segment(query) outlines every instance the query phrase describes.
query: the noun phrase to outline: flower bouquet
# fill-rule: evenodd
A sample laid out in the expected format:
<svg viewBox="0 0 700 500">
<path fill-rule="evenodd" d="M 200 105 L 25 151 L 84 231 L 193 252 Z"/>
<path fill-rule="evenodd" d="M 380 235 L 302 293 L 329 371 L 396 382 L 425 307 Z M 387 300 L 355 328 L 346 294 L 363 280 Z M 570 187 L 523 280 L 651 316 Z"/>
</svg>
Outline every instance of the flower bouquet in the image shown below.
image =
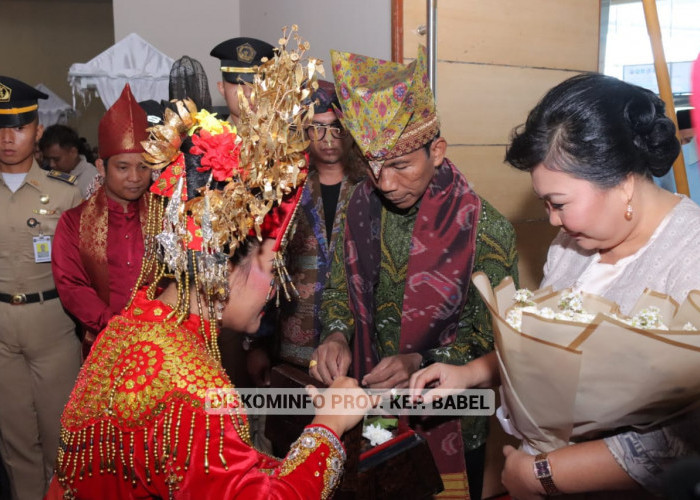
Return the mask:
<svg viewBox="0 0 700 500">
<path fill-rule="evenodd" d="M 692 291 L 681 305 L 668 296 L 647 290 L 639 299 L 629 317 L 622 316 L 617 305 L 601 297 L 589 294 L 572 294 L 570 290 L 553 291 L 550 287 L 532 292 L 516 291 L 512 279 L 506 278 L 493 290 L 485 273 L 475 273 L 472 279 L 492 315 L 501 381 L 501 407 L 499 418 L 506 431 L 523 439 L 526 448 L 546 453 L 574 441 L 593 438 L 604 432 L 628 426 L 643 428 L 656 425 L 688 409 L 695 404 L 700 394 L 700 321 L 700 291 Z"/>
</svg>

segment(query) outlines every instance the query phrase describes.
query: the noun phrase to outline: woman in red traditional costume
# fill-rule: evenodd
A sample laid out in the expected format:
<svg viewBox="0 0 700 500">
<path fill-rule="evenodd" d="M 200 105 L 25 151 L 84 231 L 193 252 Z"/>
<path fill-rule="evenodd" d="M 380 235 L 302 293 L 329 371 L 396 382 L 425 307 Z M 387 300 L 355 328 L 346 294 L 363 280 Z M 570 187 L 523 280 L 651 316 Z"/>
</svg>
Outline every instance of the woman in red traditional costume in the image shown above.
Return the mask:
<svg viewBox="0 0 700 500">
<path fill-rule="evenodd" d="M 151 129 L 151 141 L 145 144 L 147 161 L 162 172 L 151 188 L 156 200 L 151 204 L 142 276 L 157 276 L 156 282 L 138 291 L 122 314 L 114 317 L 99 337 L 83 367 L 62 417 L 61 445 L 52 493 L 63 493 L 64 498 L 327 498 L 341 479 L 345 455 L 338 436 L 358 422 L 362 416 L 319 415 L 308 425 L 283 461 L 263 454 L 252 447 L 246 415 L 240 409 L 241 403 L 221 364 L 217 346 L 219 326 L 249 333 L 257 332 L 264 306 L 276 291 L 291 289 L 282 256 L 306 174 L 303 132 L 307 121 L 306 88 L 314 85 L 314 76 L 298 70 L 301 58 L 287 52 L 284 43 L 273 59 L 260 66 L 251 94 L 272 104 L 268 107 L 248 102 L 250 112 L 238 131 L 187 101 L 175 103 L 178 112 L 166 110 L 165 123 Z M 211 389 L 229 391 L 233 398 L 226 413 L 206 411 L 206 394 Z M 342 388 L 358 387 L 356 381 L 342 376 L 332 386 Z"/>
</svg>

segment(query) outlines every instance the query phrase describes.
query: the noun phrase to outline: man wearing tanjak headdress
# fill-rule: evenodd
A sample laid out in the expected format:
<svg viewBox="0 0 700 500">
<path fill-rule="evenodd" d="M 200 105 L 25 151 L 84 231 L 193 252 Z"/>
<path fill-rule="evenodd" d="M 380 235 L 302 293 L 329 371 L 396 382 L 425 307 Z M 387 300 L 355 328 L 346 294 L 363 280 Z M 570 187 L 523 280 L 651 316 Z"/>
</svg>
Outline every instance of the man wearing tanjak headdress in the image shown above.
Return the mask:
<svg viewBox="0 0 700 500">
<path fill-rule="evenodd" d="M 312 357 L 310 373 L 327 383 L 352 368 L 351 373 L 370 388 L 406 387 L 411 374 L 421 366 L 437 360 L 453 363 L 464 363 L 494 349 L 489 316 L 479 295 L 469 281 L 473 271 L 484 270 L 495 284 L 508 275 L 518 276 L 514 230 L 507 220 L 472 190 L 463 174 L 446 158 L 447 141 L 441 136 L 433 94 L 428 85 L 425 49 L 421 48 L 416 59 L 409 66 L 348 53 L 332 52 L 332 65 L 342 112 L 341 122 L 351 133 L 370 166 L 367 180 L 357 186 L 348 204 L 346 224 L 337 241 L 328 285 L 322 301 L 323 327 L 321 344 Z M 456 496 L 468 494 L 458 420 L 430 430 L 427 437 L 446 486 Z M 487 424 L 486 418 L 471 418 L 462 419 L 469 480 L 479 498 Z"/>
<path fill-rule="evenodd" d="M 147 192 L 151 179 L 151 171 L 142 158 L 143 148 L 141 142 L 148 139 L 146 114 L 137 102 L 127 83 L 120 97 L 101 119 L 98 130 L 99 157 L 97 165 L 104 182 L 89 199 L 62 216 L 57 227 L 54 254 L 52 265 L 58 291 L 65 308 L 78 320 L 82 335 L 83 351 L 85 357 L 97 335 L 112 317 L 123 309 L 132 293 L 138 277 L 144 252 L 144 235 L 148 213 Z"/>
</svg>

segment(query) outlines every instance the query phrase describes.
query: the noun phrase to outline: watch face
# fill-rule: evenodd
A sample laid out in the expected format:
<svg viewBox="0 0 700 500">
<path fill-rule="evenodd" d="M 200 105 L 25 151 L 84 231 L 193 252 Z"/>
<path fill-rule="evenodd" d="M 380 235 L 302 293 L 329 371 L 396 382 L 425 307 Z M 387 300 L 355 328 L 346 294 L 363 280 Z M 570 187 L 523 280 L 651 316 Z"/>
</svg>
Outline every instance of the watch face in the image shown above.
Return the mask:
<svg viewBox="0 0 700 500">
<path fill-rule="evenodd" d="M 549 469 L 549 465 L 546 459 L 544 460 L 539 460 L 534 463 L 534 468 L 535 476 L 539 479 L 551 477 L 551 473 Z"/>
</svg>

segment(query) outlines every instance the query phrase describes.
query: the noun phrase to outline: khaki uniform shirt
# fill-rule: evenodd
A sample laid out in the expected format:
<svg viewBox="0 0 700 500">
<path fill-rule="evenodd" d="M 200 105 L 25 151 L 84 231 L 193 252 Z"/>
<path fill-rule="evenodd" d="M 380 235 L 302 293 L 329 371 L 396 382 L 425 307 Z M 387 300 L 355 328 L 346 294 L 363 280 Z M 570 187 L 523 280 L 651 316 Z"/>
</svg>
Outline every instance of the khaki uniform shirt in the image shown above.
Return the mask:
<svg viewBox="0 0 700 500">
<path fill-rule="evenodd" d="M 76 167 L 69 174 L 76 176 L 75 184 L 79 189 L 82 197 L 87 199 L 88 189 L 92 184 L 95 178 L 99 174 L 95 166 L 88 162 L 84 155 L 80 155 L 80 161 Z"/>
<path fill-rule="evenodd" d="M 5 183 L 3 178 L 0 174 L 0 233 L 2 237 L 0 244 L 0 292 L 11 294 L 43 292 L 55 288 L 50 262 L 40 263 L 35 262 L 33 238 L 42 235 L 53 237 L 56 225 L 62 212 L 79 204 L 82 198 L 79 189 L 72 184 L 53 178 L 34 161 L 23 182 L 14 194 Z"/>
</svg>

